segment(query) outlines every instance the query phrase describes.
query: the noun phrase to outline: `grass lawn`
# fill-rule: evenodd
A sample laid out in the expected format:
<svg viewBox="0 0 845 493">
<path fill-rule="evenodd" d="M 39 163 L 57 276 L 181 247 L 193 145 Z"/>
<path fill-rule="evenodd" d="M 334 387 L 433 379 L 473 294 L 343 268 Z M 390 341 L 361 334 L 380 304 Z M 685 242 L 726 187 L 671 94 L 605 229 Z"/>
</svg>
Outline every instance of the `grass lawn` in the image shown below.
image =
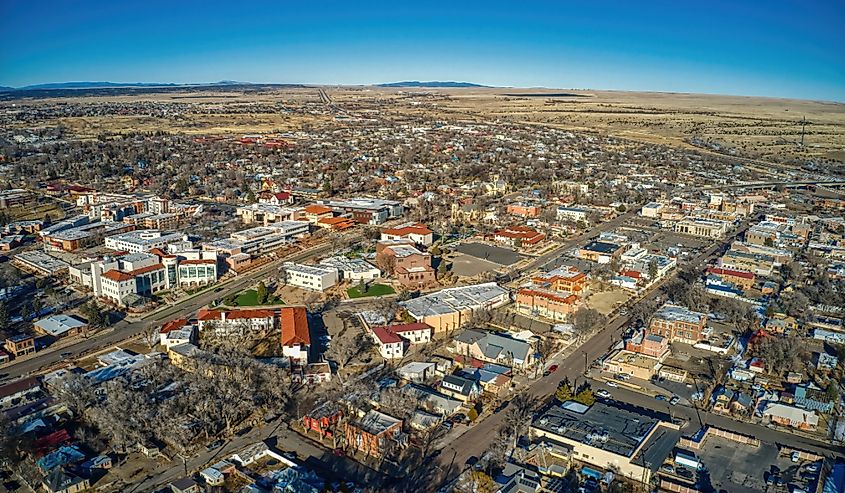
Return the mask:
<svg viewBox="0 0 845 493">
<path fill-rule="evenodd" d="M 347 289 L 347 293 L 350 298 L 355 298 L 375 296 L 381 296 L 395 293 L 395 290 L 391 286 L 380 284 L 372 284 L 365 293 L 361 293 L 358 286 L 356 285 Z"/>
<path fill-rule="evenodd" d="M 257 291 L 254 289 L 250 289 L 243 292 L 238 295 L 235 301 L 235 306 L 259 306 Z M 271 295 L 270 296 L 265 304 L 266 305 L 276 305 L 283 304 L 282 300 Z"/>
</svg>

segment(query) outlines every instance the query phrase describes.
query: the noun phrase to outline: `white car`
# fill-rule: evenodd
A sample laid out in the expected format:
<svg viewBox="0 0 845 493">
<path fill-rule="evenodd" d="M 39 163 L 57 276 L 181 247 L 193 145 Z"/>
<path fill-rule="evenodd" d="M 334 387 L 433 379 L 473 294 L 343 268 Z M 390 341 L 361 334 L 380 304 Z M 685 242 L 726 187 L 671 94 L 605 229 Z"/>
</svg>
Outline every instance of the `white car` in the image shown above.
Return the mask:
<svg viewBox="0 0 845 493">
<path fill-rule="evenodd" d="M 603 399 L 611 399 L 612 395 L 608 391 L 603 389 L 600 389 L 595 392 L 596 396 Z"/>
<path fill-rule="evenodd" d="M 615 382 L 611 381 L 607 381 L 606 384 L 608 387 L 617 388 L 618 386 L 619 385 Z"/>
</svg>

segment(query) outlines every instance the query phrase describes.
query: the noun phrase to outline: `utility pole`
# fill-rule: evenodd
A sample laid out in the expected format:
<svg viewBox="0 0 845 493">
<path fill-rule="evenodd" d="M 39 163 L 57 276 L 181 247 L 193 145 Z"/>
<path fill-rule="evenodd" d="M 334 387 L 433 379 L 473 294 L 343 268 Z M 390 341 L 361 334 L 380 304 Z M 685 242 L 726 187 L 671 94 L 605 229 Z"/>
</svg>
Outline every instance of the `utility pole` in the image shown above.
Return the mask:
<svg viewBox="0 0 845 493">
<path fill-rule="evenodd" d="M 802 128 L 800 145 L 803 147 L 804 145 L 805 130 L 806 120 L 806 116 L 802 117 Z"/>
<path fill-rule="evenodd" d="M 586 351 L 581 350 L 584 356 L 584 376 L 586 377 L 588 373 L 588 357 Z"/>
</svg>

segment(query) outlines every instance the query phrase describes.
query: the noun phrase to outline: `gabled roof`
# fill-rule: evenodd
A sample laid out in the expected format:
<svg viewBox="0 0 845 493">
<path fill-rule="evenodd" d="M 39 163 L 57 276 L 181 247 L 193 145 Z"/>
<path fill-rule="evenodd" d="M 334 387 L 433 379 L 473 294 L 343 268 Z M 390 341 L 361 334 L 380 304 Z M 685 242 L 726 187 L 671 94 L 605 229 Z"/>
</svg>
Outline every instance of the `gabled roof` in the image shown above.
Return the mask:
<svg viewBox="0 0 845 493">
<path fill-rule="evenodd" d="M 290 346 L 298 344 L 311 345 L 310 333 L 307 316 L 307 312 L 305 307 L 284 307 L 280 309 L 281 336 L 282 346 Z"/>
<path fill-rule="evenodd" d="M 159 332 L 163 334 L 175 330 L 180 329 L 189 323 L 187 319 L 176 319 L 163 324 Z"/>
<path fill-rule="evenodd" d="M 60 467 L 54 469 L 44 478 L 43 483 L 47 488 L 51 492 L 65 491 L 77 484 L 81 483 L 85 480 L 64 470 Z"/>
<path fill-rule="evenodd" d="M 306 214 L 323 214 L 332 213 L 332 209 L 326 206 L 315 204 L 307 206 L 303 209 Z"/>
<path fill-rule="evenodd" d="M 383 327 L 387 330 L 394 333 L 400 334 L 404 332 L 410 332 L 422 330 L 429 330 L 432 328 L 430 326 L 424 323 L 410 323 L 408 324 L 400 324 Z"/>
<path fill-rule="evenodd" d="M 372 329 L 373 333 L 380 343 L 385 344 L 397 343 L 401 343 L 402 340 L 399 336 L 392 332 L 387 330 L 385 327 L 377 326 Z"/>
</svg>

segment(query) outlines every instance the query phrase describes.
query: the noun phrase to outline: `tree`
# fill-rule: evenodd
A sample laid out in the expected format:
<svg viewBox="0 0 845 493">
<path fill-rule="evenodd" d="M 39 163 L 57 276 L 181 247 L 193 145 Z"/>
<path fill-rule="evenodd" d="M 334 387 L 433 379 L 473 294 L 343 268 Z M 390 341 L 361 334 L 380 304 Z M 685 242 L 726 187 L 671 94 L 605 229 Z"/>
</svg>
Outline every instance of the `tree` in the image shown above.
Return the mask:
<svg viewBox="0 0 845 493">
<path fill-rule="evenodd" d="M 256 291 L 258 304 L 262 304 L 262 305 L 266 303 L 268 299 L 269 293 L 264 281 L 261 281 L 257 286 Z"/>
<path fill-rule="evenodd" d="M 141 335 L 143 342 L 151 349 L 155 347 L 160 341 L 160 335 L 159 327 L 151 324 L 145 327 Z"/>
<path fill-rule="evenodd" d="M 555 398 L 561 402 L 565 402 L 573 398 L 573 391 L 572 386 L 567 376 L 559 385 L 555 393 Z"/>
<path fill-rule="evenodd" d="M 574 400 L 588 406 L 590 406 L 595 403 L 596 400 L 592 388 L 586 387 L 579 392 L 575 395 Z"/>
<path fill-rule="evenodd" d="M 604 324 L 606 320 L 604 316 L 595 309 L 582 307 L 574 313 L 574 327 L 579 338 L 581 338 L 596 327 Z"/>
<path fill-rule="evenodd" d="M 649 279 L 652 280 L 656 279 L 658 272 L 658 267 L 656 259 L 653 259 L 649 262 L 648 267 L 648 271 Z"/>
</svg>

